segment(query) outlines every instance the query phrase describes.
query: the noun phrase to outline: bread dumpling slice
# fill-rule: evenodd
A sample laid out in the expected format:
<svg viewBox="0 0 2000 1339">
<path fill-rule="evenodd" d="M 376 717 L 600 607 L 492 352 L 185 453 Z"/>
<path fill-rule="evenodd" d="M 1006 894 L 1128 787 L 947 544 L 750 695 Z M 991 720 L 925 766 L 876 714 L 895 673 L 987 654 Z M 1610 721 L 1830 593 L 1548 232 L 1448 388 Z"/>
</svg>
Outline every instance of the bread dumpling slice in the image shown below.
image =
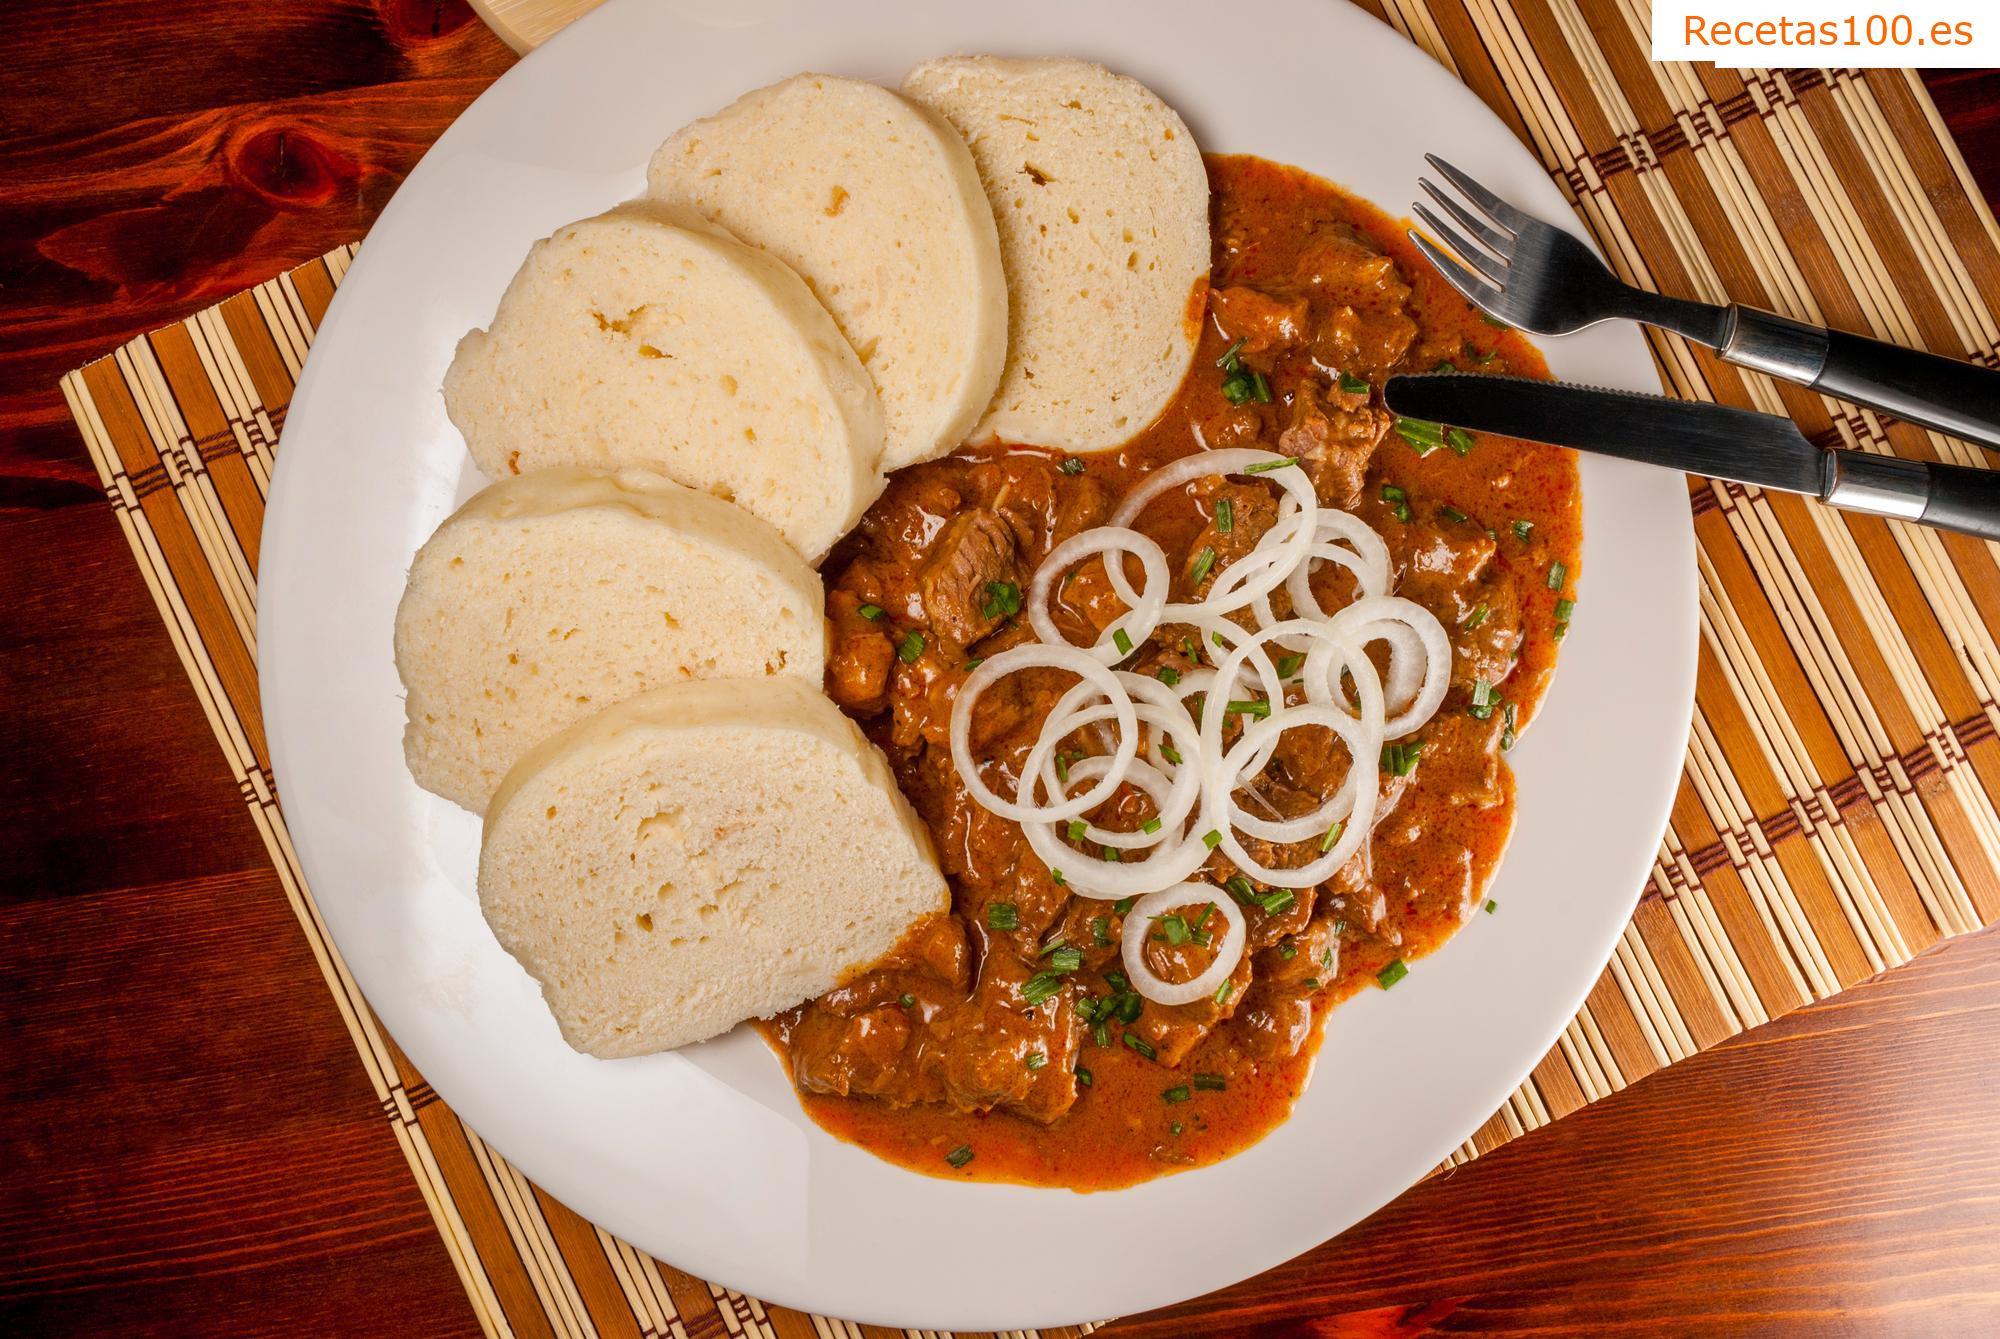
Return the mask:
<svg viewBox="0 0 2000 1339">
<path fill-rule="evenodd" d="M 540 740 L 603 708 L 647 690 L 689 679 L 790 675 L 817 689 L 822 680 L 825 642 L 822 583 L 772 526 L 731 504 L 642 471 L 599 472 L 559 465 L 490 485 L 444 522 L 416 555 L 394 625 L 396 662 L 406 691 L 405 756 L 419 785 L 478 813 L 517 759 Z"/>
<path fill-rule="evenodd" d="M 565 227 L 534 246 L 500 301 L 492 325 L 464 336 L 444 380 L 445 405 L 481 470 L 495 480 L 559 464 L 651 467 L 687 486 L 733 500 L 772 524 L 809 560 L 817 560 L 881 491 L 881 407 L 867 373 L 827 312 L 789 268 L 687 210 L 636 201 Z"/>
<path fill-rule="evenodd" d="M 1076 59 L 1010 59 L 976 56 L 939 59 L 918 66 L 906 79 L 903 92 L 945 117 L 969 144 L 995 217 L 1010 294 L 1009 355 L 996 398 L 970 436 L 975 443 L 1020 442 L 1090 453 L 1116 447 L 1150 424 L 1168 404 L 1188 371 L 1200 331 L 1210 263 L 1208 182 L 1197 144 L 1176 112 L 1139 82 Z"/>
<path fill-rule="evenodd" d="M 924 828 L 896 788 L 884 758 L 828 699 L 798 677 L 780 676 L 747 681 L 710 680 L 660 689 L 603 711 L 538 746 L 506 778 L 487 812 L 477 880 L 481 907 L 498 940 L 537 981 L 567 1043 L 580 1052 L 606 1058 L 634 1056 L 692 1043 L 816 997 L 881 957 L 920 921 L 946 910 L 949 896 Z"/>
<path fill-rule="evenodd" d="M 881 396 L 886 422 L 885 471 L 944 455 L 959 445 L 985 410 L 999 382 L 1007 345 L 1007 292 L 993 216 L 970 152 L 951 125 L 901 96 L 870 82 L 804 73 L 753 93 L 670 136 L 650 160 L 649 196 L 692 208 L 745 242 L 775 256 L 804 278 L 858 352 Z"/>
</svg>

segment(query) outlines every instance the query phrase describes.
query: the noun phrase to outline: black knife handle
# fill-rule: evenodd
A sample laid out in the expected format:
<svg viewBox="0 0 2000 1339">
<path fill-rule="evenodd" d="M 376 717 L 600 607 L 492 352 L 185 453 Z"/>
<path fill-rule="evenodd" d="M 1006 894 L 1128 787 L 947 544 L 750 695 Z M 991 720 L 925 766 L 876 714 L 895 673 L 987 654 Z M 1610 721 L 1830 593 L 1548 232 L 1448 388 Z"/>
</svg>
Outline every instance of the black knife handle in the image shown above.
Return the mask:
<svg viewBox="0 0 2000 1339">
<path fill-rule="evenodd" d="M 1728 334 L 1720 350 L 1724 359 L 1812 387 L 1830 396 L 1876 407 L 1900 418 L 2000 451 L 2000 371 L 1844 332 L 1825 329 L 1752 308 L 1734 306 Z"/>
<path fill-rule="evenodd" d="M 1929 479 L 1929 496 L 1919 520 L 1924 524 L 1974 535 L 1990 540 L 2000 540 L 2000 473 L 1968 467 L 1925 463 Z"/>
<path fill-rule="evenodd" d="M 1833 476 L 1824 500 L 1835 507 L 1902 519 L 2000 541 L 2000 471 L 1853 452 L 1832 452 Z"/>
</svg>

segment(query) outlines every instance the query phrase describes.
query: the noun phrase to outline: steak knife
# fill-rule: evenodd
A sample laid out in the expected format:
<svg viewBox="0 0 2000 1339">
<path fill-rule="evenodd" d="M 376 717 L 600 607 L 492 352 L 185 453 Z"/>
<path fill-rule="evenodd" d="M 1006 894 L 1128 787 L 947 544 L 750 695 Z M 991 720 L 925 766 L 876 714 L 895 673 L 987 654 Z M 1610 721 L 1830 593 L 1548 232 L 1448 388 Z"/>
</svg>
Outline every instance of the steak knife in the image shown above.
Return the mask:
<svg viewBox="0 0 2000 1339">
<path fill-rule="evenodd" d="M 2000 472 L 1852 451 L 1822 449 L 1808 440 L 1791 419 L 1721 405 L 1505 376 L 1474 374 L 1394 376 L 1385 384 L 1385 404 L 1397 415 L 1632 460 L 1758 487 L 1808 495 L 1835 507 L 2000 540 Z"/>
</svg>

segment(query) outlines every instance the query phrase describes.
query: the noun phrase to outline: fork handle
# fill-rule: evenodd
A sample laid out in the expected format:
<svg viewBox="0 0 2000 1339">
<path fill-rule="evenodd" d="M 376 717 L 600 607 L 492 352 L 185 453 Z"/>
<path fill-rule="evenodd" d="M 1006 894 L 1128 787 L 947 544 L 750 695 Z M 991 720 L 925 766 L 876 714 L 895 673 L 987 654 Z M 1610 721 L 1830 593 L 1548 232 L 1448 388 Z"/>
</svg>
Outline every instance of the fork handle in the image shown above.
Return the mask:
<svg viewBox="0 0 2000 1339">
<path fill-rule="evenodd" d="M 2000 451 L 2000 371 L 1844 332 L 1828 330 L 1754 308 L 1731 305 L 1727 333 L 1719 351 L 1725 360 L 1811 387 L 1834 397 L 1873 406 L 1900 418 Z"/>
</svg>

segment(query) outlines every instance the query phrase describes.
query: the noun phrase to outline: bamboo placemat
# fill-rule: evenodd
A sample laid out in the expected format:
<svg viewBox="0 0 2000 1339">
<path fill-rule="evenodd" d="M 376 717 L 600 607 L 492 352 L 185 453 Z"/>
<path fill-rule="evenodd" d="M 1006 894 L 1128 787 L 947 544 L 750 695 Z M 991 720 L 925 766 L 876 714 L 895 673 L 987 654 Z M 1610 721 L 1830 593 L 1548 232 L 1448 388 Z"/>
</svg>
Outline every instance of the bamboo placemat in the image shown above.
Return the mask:
<svg viewBox="0 0 2000 1339">
<path fill-rule="evenodd" d="M 1653 873 L 1609 967 L 1556 1047 L 1451 1162 L 1460 1163 L 1734 1034 L 1901 962 L 1936 941 L 2000 919 L 2000 710 L 2000 564 L 1986 543 L 1834 511 L 1740 487 L 1694 482 L 1689 496 L 1700 547 L 1701 641 L 1698 699 L 1683 784 Z M 2000 365 L 2000 232 L 1917 78 L 1885 70 L 1734 71 L 1648 63 L 1643 0 L 1385 0 L 1375 9 L 1481 93 L 1538 152 L 1625 278 L 1675 293 L 1769 306 L 1801 317 Z M 274 796 L 254 673 L 256 564 L 266 489 L 290 394 L 314 332 L 355 250 L 347 246 L 68 375 L 63 387 L 125 532 L 379 1096 L 483 1327 L 492 1335 L 857 1336 L 895 1333 L 766 1305 L 691 1277 L 602 1232 L 538 1190 L 455 1118 L 375 1023 L 313 907 Z M 1727 367 L 1671 337 L 1653 336 L 1653 352 L 1677 393 L 1791 414 L 1817 439 L 1872 451 L 1984 464 L 1974 448 Z"/>
</svg>

